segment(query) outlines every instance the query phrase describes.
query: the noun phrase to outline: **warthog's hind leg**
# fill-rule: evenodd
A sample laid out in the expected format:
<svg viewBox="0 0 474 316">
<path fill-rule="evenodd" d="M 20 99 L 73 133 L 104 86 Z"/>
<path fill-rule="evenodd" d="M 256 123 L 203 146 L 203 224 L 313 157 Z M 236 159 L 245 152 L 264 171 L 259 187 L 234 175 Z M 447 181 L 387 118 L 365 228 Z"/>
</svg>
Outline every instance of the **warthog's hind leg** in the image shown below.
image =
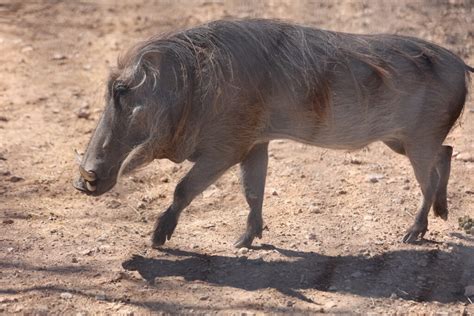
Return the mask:
<svg viewBox="0 0 474 316">
<path fill-rule="evenodd" d="M 439 176 L 436 167 L 437 154 L 440 148 L 440 146 L 435 149 L 433 148 L 434 146 L 429 146 L 407 147 L 407 155 L 413 167 L 416 178 L 420 186 L 423 196 L 421 205 L 415 217 L 415 220 L 413 224 L 407 231 L 402 241 L 406 243 L 414 242 L 418 237 L 423 238 L 428 228 L 428 214 L 434 200 L 439 180 Z"/>
<path fill-rule="evenodd" d="M 263 222 L 262 215 L 262 207 L 265 184 L 268 162 L 268 142 L 254 146 L 241 163 L 242 182 L 246 200 L 250 208 L 250 212 L 248 216 L 246 231 L 237 241 L 234 245 L 239 248 L 244 247 L 250 247 L 255 237 L 262 237 Z"/>
<path fill-rule="evenodd" d="M 436 216 L 440 217 L 446 221 L 448 217 L 447 196 L 447 187 L 450 175 L 451 164 L 451 160 L 453 149 L 451 146 L 442 146 L 442 148 L 438 155 L 438 159 L 436 165 L 436 170 L 439 176 L 439 181 L 437 187 L 435 198 L 433 206 L 433 211 Z"/>
</svg>

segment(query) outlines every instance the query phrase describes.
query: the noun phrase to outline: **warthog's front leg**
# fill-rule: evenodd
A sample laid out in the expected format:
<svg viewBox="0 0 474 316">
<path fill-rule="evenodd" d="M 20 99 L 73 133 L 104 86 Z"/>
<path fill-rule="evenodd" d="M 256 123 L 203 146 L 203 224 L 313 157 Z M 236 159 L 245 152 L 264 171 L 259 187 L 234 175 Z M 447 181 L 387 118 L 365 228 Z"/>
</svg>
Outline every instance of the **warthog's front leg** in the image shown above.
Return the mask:
<svg viewBox="0 0 474 316">
<path fill-rule="evenodd" d="M 181 211 L 190 204 L 193 199 L 207 188 L 211 184 L 216 180 L 229 168 L 236 163 L 225 161 L 219 161 L 203 158 L 198 160 L 184 178 L 178 184 L 175 189 L 173 202 L 164 213 L 161 214 L 156 223 L 154 232 L 152 238 L 152 247 L 156 248 L 164 244 L 166 240 L 170 239 L 177 224 Z"/>
<path fill-rule="evenodd" d="M 262 228 L 263 224 L 262 213 L 262 208 L 264 191 L 268 161 L 268 143 L 255 145 L 240 164 L 241 168 L 243 187 L 246 199 L 250 209 L 247 221 L 247 227 L 245 232 L 234 245 L 239 248 L 251 246 L 252 242 L 255 237 L 262 238 Z"/>
</svg>

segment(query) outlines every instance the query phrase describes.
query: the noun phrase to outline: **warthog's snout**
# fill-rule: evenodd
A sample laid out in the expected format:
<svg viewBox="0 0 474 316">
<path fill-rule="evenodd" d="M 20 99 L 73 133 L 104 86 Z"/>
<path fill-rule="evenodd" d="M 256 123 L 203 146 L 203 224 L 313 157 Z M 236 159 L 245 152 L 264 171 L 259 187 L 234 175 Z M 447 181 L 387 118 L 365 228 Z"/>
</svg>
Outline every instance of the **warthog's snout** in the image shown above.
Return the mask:
<svg viewBox="0 0 474 316">
<path fill-rule="evenodd" d="M 116 178 L 99 171 L 105 168 L 99 168 L 99 165 L 95 166 L 96 165 L 85 164 L 81 156 L 76 153 L 76 159 L 78 164 L 79 174 L 77 178 L 73 182 L 73 186 L 77 189 L 87 194 L 96 196 L 104 193 L 111 189 L 116 183 Z"/>
<path fill-rule="evenodd" d="M 84 180 L 86 187 L 88 191 L 93 192 L 95 191 L 97 187 L 96 186 L 97 177 L 95 172 L 93 171 L 89 171 L 85 170 L 82 166 L 79 166 L 79 170 L 81 175 Z"/>
<path fill-rule="evenodd" d="M 84 192 L 88 193 L 92 193 L 96 191 L 97 188 L 98 178 L 95 172 L 93 171 L 88 170 L 84 169 L 84 167 L 80 165 L 79 170 L 80 176 L 73 182 L 73 186 L 77 189 Z"/>
</svg>

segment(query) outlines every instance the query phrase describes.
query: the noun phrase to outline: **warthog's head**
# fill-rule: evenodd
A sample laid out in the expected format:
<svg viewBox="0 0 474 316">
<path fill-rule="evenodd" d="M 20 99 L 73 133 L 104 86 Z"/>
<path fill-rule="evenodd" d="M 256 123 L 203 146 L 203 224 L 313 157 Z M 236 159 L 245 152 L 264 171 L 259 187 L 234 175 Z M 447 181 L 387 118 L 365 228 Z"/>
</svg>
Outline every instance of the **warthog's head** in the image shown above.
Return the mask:
<svg viewBox="0 0 474 316">
<path fill-rule="evenodd" d="M 106 106 L 83 157 L 79 159 L 79 176 L 73 183 L 75 188 L 91 195 L 100 195 L 113 188 L 121 174 L 126 173 L 150 162 L 156 158 L 168 158 L 175 161 L 167 152 L 174 140 L 174 136 L 179 132 L 180 121 L 170 108 L 178 109 L 183 93 L 182 67 L 172 60 L 164 58 L 156 51 L 147 51 L 147 46 L 143 46 L 138 49 L 132 51 L 119 63 L 119 67 L 110 75 L 106 97 Z M 179 117 L 184 114 L 179 110 Z"/>
</svg>

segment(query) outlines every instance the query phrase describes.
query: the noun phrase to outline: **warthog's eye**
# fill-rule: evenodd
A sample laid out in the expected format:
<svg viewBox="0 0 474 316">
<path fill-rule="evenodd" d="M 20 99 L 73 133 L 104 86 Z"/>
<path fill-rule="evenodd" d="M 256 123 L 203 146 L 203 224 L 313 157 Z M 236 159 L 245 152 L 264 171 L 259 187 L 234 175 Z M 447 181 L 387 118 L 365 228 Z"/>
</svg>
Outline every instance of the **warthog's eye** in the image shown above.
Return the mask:
<svg viewBox="0 0 474 316">
<path fill-rule="evenodd" d="M 124 94 L 129 90 L 128 86 L 121 82 L 116 82 L 114 85 L 114 94 L 119 95 L 119 96 Z"/>
<path fill-rule="evenodd" d="M 129 89 L 127 85 L 122 82 L 118 81 L 116 81 L 113 86 L 113 90 L 112 92 L 115 105 L 119 107 L 120 105 L 120 97 L 126 94 Z"/>
</svg>

